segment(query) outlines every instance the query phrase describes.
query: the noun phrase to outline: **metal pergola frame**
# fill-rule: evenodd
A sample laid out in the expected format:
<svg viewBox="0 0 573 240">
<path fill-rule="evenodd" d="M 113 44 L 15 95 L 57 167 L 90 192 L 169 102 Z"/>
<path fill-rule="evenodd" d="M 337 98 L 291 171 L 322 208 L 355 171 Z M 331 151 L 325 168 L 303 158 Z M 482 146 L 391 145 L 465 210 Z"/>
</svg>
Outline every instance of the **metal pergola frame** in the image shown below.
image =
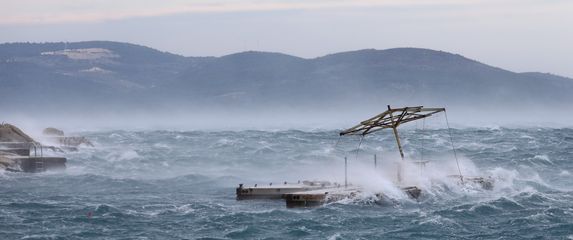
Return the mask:
<svg viewBox="0 0 573 240">
<path fill-rule="evenodd" d="M 396 108 L 392 108 L 388 105 L 388 110 L 362 122 L 356 126 L 340 132 L 340 136 L 349 135 L 359 135 L 363 137 L 366 135 L 385 129 L 392 128 L 400 154 L 402 160 L 404 160 L 404 155 L 397 129 L 401 124 L 425 118 L 437 113 L 446 111 L 445 108 L 425 108 L 422 106 Z M 398 181 L 401 181 L 401 167 L 398 168 Z M 456 161 L 457 163 L 457 156 Z"/>
<path fill-rule="evenodd" d="M 396 108 L 392 108 L 388 104 L 388 110 L 362 122 L 360 124 L 339 133 L 341 136 L 348 135 L 366 135 L 383 129 L 390 128 L 395 129 L 400 125 L 409 122 L 417 120 L 431 116 L 436 113 L 445 112 L 445 108 L 425 108 L 422 106 L 410 107 Z"/>
</svg>

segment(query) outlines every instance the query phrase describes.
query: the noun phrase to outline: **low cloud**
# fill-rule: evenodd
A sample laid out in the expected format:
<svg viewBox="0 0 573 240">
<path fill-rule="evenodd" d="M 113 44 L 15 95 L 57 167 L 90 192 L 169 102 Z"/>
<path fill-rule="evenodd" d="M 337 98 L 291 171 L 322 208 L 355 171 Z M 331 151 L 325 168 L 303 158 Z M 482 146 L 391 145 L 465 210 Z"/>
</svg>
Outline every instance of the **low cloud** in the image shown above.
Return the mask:
<svg viewBox="0 0 573 240">
<path fill-rule="evenodd" d="M 416 5 L 420 6 L 445 4 L 450 5 L 468 4 L 475 1 L 467 1 L 463 3 L 453 0 L 323 0 L 315 0 L 311 1 L 293 0 L 258 1 L 254 0 L 216 1 L 211 0 L 187 1 L 178 0 L 172 1 L 150 0 L 125 0 L 121 1 L 103 0 L 98 1 L 80 0 L 69 1 L 57 0 L 23 0 L 2 3 L 3 7 L 0 11 L 0 24 L 5 25 L 36 24 L 72 23 L 81 22 L 96 22 L 141 17 L 150 17 L 190 13 L 242 12 L 251 11 L 309 10 L 338 8 L 400 6 Z"/>
</svg>

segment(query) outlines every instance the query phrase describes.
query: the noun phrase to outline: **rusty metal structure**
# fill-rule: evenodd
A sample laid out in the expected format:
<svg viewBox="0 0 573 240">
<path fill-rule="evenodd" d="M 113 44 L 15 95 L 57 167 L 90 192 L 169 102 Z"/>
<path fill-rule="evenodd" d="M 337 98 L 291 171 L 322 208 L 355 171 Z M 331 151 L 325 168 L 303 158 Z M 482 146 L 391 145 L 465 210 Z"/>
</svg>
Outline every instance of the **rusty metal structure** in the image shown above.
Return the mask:
<svg viewBox="0 0 573 240">
<path fill-rule="evenodd" d="M 398 108 L 392 108 L 388 105 L 388 110 L 362 122 L 360 124 L 346 130 L 340 132 L 340 136 L 349 135 L 359 135 L 363 136 L 385 129 L 392 128 L 402 159 L 404 158 L 403 150 L 400 141 L 397 128 L 402 124 L 428 117 L 440 112 L 446 112 L 445 108 L 425 108 L 422 106 Z"/>
<path fill-rule="evenodd" d="M 392 108 L 388 105 L 388 110 L 362 122 L 356 126 L 340 132 L 340 136 L 349 135 L 359 135 L 363 137 L 369 134 L 385 129 L 392 129 L 395 137 L 402 161 L 404 159 L 404 155 L 397 128 L 402 124 L 426 118 L 438 113 L 443 112 L 446 120 L 450 141 L 456 162 L 457 169 L 459 175 L 450 175 L 451 177 L 458 178 L 462 184 L 466 181 L 477 183 L 485 189 L 490 190 L 493 188 L 494 180 L 489 177 L 488 178 L 480 177 L 465 177 L 462 174 L 454 143 L 445 108 L 425 108 L 422 106 L 396 108 Z M 399 164 L 397 174 L 398 182 L 401 182 L 402 168 Z M 420 162 L 421 164 L 425 164 L 425 162 Z"/>
<path fill-rule="evenodd" d="M 402 124 L 426 118 L 438 113 L 443 112 L 445 113 L 446 109 L 444 108 L 425 108 L 422 106 L 396 108 L 392 108 L 388 105 L 387 110 L 369 119 L 363 121 L 359 124 L 353 127 L 339 133 L 340 136 L 351 135 L 359 135 L 363 138 L 366 135 L 385 129 L 392 129 L 399 151 L 402 160 L 404 160 L 404 154 L 397 128 Z M 398 182 L 402 182 L 402 165 L 398 166 L 397 174 Z M 458 161 L 456 155 L 456 162 L 458 166 L 459 175 L 462 176 Z M 463 181 L 463 177 L 459 179 Z M 453 141 L 452 146 L 453 148 Z M 455 147 L 454 152 L 455 154 Z"/>
</svg>

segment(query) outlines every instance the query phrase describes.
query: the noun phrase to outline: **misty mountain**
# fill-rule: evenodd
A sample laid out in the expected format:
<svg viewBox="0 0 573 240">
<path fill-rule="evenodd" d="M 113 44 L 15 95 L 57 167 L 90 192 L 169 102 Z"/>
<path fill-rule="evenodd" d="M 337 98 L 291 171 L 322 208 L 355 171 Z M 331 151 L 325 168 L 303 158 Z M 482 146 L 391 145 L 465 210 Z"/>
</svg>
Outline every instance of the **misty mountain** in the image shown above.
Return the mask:
<svg viewBox="0 0 573 240">
<path fill-rule="evenodd" d="M 565 106 L 573 100 L 573 79 L 542 73 L 517 73 L 490 66 L 455 54 L 427 49 L 401 48 L 382 50 L 370 49 L 339 53 L 311 59 L 306 59 L 279 53 L 257 52 L 250 51 L 218 57 L 186 57 L 132 44 L 102 41 L 68 43 L 12 43 L 0 44 L 0 108 L 12 110 L 25 109 L 131 109 L 204 107 L 261 108 L 283 107 L 300 108 L 334 108 L 370 105 L 400 104 L 456 106 L 505 106 L 509 107 L 528 106 Z"/>
</svg>

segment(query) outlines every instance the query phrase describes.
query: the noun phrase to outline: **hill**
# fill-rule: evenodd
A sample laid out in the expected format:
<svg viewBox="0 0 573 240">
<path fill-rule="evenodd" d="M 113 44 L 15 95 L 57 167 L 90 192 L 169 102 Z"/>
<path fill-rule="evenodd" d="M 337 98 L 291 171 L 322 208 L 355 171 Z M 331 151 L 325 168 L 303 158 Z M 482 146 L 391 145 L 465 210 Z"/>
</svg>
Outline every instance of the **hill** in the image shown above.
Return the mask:
<svg viewBox="0 0 573 240">
<path fill-rule="evenodd" d="M 161 109 L 218 108 L 249 109 L 284 108 L 330 109 L 395 104 L 495 107 L 528 107 L 565 106 L 573 100 L 573 79 L 542 73 L 517 73 L 490 66 L 453 53 L 415 48 L 399 48 L 383 50 L 369 49 L 338 53 L 311 59 L 306 59 L 279 53 L 257 52 L 243 52 L 220 57 L 186 57 L 132 44 L 102 41 L 68 43 L 0 43 L 0 108 L 15 111 L 47 109 L 53 110 L 90 108 L 94 110 L 125 109 Z"/>
</svg>

